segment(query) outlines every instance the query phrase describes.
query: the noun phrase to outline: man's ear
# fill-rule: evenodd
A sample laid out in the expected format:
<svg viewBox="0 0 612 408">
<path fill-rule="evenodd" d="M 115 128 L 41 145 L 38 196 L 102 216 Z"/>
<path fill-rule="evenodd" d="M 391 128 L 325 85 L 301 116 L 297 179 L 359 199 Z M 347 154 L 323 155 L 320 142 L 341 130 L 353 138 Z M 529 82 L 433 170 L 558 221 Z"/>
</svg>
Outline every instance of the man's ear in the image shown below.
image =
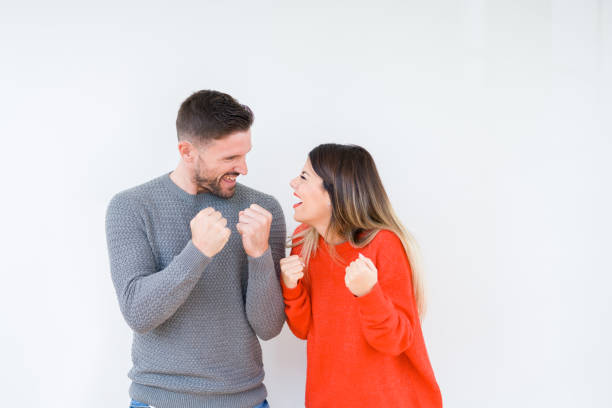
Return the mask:
<svg viewBox="0 0 612 408">
<path fill-rule="evenodd" d="M 192 163 L 196 160 L 197 156 L 197 150 L 194 145 L 190 142 L 185 140 L 183 140 L 178 143 L 178 150 L 181 157 L 186 163 Z"/>
</svg>

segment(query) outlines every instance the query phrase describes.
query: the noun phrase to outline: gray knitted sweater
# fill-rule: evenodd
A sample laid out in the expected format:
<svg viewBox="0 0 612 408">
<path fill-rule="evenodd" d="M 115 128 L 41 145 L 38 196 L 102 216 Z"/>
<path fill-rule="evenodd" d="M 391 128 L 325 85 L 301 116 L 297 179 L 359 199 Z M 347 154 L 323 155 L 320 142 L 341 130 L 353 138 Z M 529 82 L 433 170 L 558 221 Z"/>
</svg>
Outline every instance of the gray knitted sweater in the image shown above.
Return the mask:
<svg viewBox="0 0 612 408">
<path fill-rule="evenodd" d="M 146 183 L 119 193 L 112 198 L 106 214 L 106 230 L 112 278 L 123 316 L 134 332 L 132 351 L 133 367 L 128 374 L 132 381 L 130 397 L 158 408 L 196 407 L 254 407 L 266 398 L 261 350 L 257 337 L 266 340 L 280 334 L 284 321 L 284 306 L 279 281 L 279 261 L 285 254 L 286 227 L 282 210 L 274 198 L 239 184 L 232 198 L 226 199 L 207 194 L 192 195 L 179 188 L 167 174 Z M 189 222 L 198 212 L 207 207 L 212 207 L 224 214 L 232 233 L 226 246 L 213 258 L 206 257 L 192 244 Z M 235 226 L 238 221 L 238 213 L 254 203 L 266 208 L 273 216 L 268 251 L 258 258 L 247 257 Z"/>
</svg>

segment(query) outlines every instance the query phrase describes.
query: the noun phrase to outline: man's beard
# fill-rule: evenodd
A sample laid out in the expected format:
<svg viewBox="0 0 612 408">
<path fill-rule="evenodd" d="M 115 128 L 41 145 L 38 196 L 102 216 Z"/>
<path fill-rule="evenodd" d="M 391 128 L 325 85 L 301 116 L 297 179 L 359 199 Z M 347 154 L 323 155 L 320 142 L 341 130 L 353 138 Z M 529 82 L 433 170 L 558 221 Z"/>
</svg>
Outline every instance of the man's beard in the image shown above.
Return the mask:
<svg viewBox="0 0 612 408">
<path fill-rule="evenodd" d="M 233 172 L 224 174 L 217 178 L 212 178 L 206 177 L 206 174 L 202 175 L 201 174 L 199 163 L 196 167 L 196 172 L 194 176 L 194 181 L 197 186 L 198 193 L 203 192 L 207 192 L 219 197 L 224 198 L 230 198 L 234 195 L 235 191 L 235 185 L 229 189 L 225 190 L 221 187 L 221 178 L 227 175 L 232 176 L 237 176 L 240 174 Z"/>
</svg>

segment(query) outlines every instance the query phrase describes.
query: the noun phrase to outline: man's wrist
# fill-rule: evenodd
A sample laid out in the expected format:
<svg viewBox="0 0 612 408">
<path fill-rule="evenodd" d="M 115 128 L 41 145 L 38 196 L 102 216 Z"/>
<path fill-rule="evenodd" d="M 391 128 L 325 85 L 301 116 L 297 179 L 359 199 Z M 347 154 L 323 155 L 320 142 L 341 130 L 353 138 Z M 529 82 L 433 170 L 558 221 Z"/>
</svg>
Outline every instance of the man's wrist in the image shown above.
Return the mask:
<svg viewBox="0 0 612 408">
<path fill-rule="evenodd" d="M 270 246 L 266 246 L 266 248 L 261 251 L 258 251 L 250 254 L 248 253 L 246 254 L 252 258 L 259 258 L 265 254 L 268 251 L 269 247 Z"/>
<path fill-rule="evenodd" d="M 207 254 L 207 252 L 203 247 L 203 246 L 198 243 L 196 243 L 193 239 L 191 240 L 195 248 L 203 255 L 209 258 L 211 258 L 215 255 L 211 255 Z"/>
</svg>

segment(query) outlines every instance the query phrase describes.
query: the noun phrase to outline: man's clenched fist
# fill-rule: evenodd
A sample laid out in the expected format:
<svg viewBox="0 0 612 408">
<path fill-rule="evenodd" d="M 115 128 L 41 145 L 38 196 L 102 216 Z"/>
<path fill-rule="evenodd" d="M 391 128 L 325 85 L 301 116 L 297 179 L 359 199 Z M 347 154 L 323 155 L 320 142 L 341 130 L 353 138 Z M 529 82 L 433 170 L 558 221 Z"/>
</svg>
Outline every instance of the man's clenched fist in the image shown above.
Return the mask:
<svg viewBox="0 0 612 408">
<path fill-rule="evenodd" d="M 372 261 L 360 253 L 358 258 L 353 261 L 346 269 L 345 278 L 345 284 L 350 291 L 352 293 L 356 296 L 362 296 L 370 292 L 377 282 L 377 270 Z"/>
<path fill-rule="evenodd" d="M 292 289 L 296 287 L 298 280 L 304 276 L 304 264 L 298 255 L 293 255 L 286 258 L 280 259 L 281 275 L 284 284 L 287 288 Z"/>
<path fill-rule="evenodd" d="M 255 257 L 260 257 L 268 248 L 268 242 L 271 224 L 273 216 L 267 210 L 256 204 L 252 204 L 250 207 L 244 210 L 239 212 L 239 223 L 235 226 L 242 237 L 243 246 L 248 256 Z"/>
<path fill-rule="evenodd" d="M 231 231 L 226 227 L 227 221 L 220 212 L 213 208 L 209 207 L 199 212 L 191 221 L 190 224 L 192 235 L 192 242 L 203 254 L 211 258 L 221 251 L 229 239 Z"/>
</svg>

